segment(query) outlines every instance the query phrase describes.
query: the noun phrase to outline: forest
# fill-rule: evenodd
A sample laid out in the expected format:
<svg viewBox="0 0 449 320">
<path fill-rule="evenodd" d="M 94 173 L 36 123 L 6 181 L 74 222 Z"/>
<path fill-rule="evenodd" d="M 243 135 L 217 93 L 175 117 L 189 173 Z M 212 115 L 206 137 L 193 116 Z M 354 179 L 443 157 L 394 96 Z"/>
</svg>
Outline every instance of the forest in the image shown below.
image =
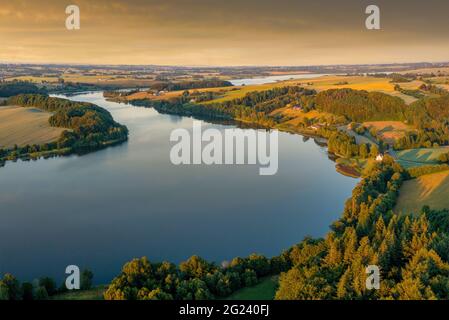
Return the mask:
<svg viewBox="0 0 449 320">
<path fill-rule="evenodd" d="M 327 112 L 346 117 L 348 121 L 362 122 L 367 121 L 396 120 L 401 121 L 406 120 L 405 114 L 406 106 L 402 99 L 378 92 L 369 92 L 360 90 L 346 89 L 333 89 L 320 92 L 316 96 L 315 101 L 316 109 L 322 111 Z"/>
<path fill-rule="evenodd" d="M 444 145 L 449 145 L 449 110 L 447 107 L 449 104 L 449 95 L 444 95 L 440 97 L 424 98 L 411 104 L 407 110 L 406 116 L 410 124 L 412 124 L 419 130 L 416 132 L 411 132 L 397 141 L 394 147 L 399 150 L 402 149 L 429 147 Z"/>
<path fill-rule="evenodd" d="M 193 256 L 178 266 L 168 262 L 152 263 L 145 257 L 133 260 L 125 264 L 120 275 L 113 280 L 105 293 L 105 300 L 206 300 L 226 297 L 240 288 L 256 285 L 259 278 L 272 274 L 277 274 L 289 268 L 290 264 L 289 252 L 285 252 L 280 256 L 269 259 L 261 255 L 254 254 L 246 258 L 235 258 L 228 263 L 218 266 L 197 256 Z"/>
<path fill-rule="evenodd" d="M 303 241 L 298 260 L 294 261 L 292 269 L 281 275 L 279 288 L 276 294 L 276 299 L 446 299 L 449 293 L 449 236 L 447 232 L 449 224 L 449 210 L 435 211 L 425 206 L 420 215 L 396 215 L 393 211 L 399 188 L 404 180 L 408 178 L 407 173 L 390 158 L 376 167 L 354 190 L 352 197 L 347 201 L 342 218 L 332 225 L 332 230 L 325 238 L 312 243 Z M 368 290 L 365 285 L 366 277 L 365 269 L 367 265 L 379 265 L 382 276 L 380 290 Z"/>
</svg>

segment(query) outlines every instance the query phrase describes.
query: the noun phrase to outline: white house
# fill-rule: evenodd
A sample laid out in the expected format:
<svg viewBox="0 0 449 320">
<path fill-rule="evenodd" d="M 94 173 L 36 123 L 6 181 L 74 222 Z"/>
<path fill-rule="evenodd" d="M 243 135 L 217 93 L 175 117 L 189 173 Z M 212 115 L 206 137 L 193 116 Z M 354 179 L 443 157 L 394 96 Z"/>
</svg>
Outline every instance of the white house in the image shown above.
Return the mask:
<svg viewBox="0 0 449 320">
<path fill-rule="evenodd" d="M 382 162 L 384 158 L 384 155 L 380 154 L 378 154 L 376 158 L 377 163 L 378 162 Z"/>
</svg>

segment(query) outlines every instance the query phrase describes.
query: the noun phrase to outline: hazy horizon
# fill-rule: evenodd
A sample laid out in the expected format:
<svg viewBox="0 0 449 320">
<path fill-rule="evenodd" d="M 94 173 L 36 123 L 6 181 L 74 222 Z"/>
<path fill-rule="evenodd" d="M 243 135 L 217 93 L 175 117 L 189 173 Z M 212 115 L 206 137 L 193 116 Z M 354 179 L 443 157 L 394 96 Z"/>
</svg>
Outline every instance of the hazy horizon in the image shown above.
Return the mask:
<svg viewBox="0 0 449 320">
<path fill-rule="evenodd" d="M 428 63 L 431 64 L 449 64 L 449 59 L 442 61 L 408 61 L 402 62 L 380 63 L 367 63 L 345 64 L 319 64 L 297 65 L 257 65 L 258 64 L 252 65 L 184 65 L 180 64 L 176 65 L 172 64 L 115 64 L 87 63 L 65 62 L 58 63 L 46 62 L 35 62 L 21 61 L 17 62 L 7 61 L 0 61 L 0 64 L 23 65 L 39 65 L 56 66 L 60 65 L 73 66 L 99 66 L 124 67 L 128 66 L 137 67 L 144 67 L 151 66 L 155 67 L 194 68 L 299 68 L 320 67 L 349 66 L 374 66 L 385 65 L 392 66 L 396 65 L 401 66 L 401 65 L 424 64 Z"/>
<path fill-rule="evenodd" d="M 414 1 L 387 1 L 343 0 L 336 3 L 323 0 L 310 1 L 274 0 L 221 1 L 215 0 L 148 0 L 112 1 L 100 0 L 93 2 L 85 0 L 72 1 L 68 3 L 55 0 L 43 0 L 38 3 L 28 0 L 9 1 L 0 0 L 0 41 L 3 45 L 0 55 L 0 61 L 7 63 L 105 65 L 140 65 L 217 67 L 238 66 L 303 66 L 373 64 L 393 64 L 449 61 L 449 44 L 447 33 L 449 22 L 445 15 L 449 10 L 449 2 L 440 0 L 430 0 L 425 3 Z M 81 30 L 69 31 L 65 28 L 66 13 L 65 9 L 68 4 L 77 4 L 81 11 Z M 366 30 L 365 25 L 365 8 L 371 4 L 379 5 L 381 12 L 381 30 Z"/>
</svg>

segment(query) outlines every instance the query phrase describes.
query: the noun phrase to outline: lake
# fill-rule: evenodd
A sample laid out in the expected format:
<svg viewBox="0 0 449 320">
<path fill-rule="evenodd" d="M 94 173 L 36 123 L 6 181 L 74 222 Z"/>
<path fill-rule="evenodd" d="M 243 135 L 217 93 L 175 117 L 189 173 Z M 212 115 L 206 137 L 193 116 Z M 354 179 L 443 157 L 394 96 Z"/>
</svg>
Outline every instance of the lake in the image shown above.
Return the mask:
<svg viewBox="0 0 449 320">
<path fill-rule="evenodd" d="M 241 79 L 229 80 L 234 86 L 251 85 L 257 85 L 277 82 L 281 81 L 301 79 L 308 79 L 320 77 L 330 75 L 328 74 L 309 74 L 303 73 L 305 74 L 292 74 L 272 76 L 258 77 L 253 78 Z"/>
<path fill-rule="evenodd" d="M 339 175 L 324 149 L 299 135 L 279 133 L 279 169 L 277 175 L 260 177 L 257 165 L 221 166 L 192 165 L 188 166 L 173 166 L 169 160 L 169 153 L 172 145 L 169 141 L 170 132 L 178 127 L 192 130 L 192 118 L 158 114 L 155 110 L 105 101 L 101 93 L 88 93 L 69 97 L 72 100 L 92 102 L 110 111 L 117 122 L 127 125 L 130 131 L 129 142 L 82 156 L 73 156 L 26 162 L 8 163 L 0 171 L 0 273 L 11 272 L 22 281 L 48 275 L 62 282 L 66 265 L 72 264 L 90 268 L 94 273 L 96 283 L 106 283 L 119 273 L 123 264 L 135 257 L 148 256 L 151 261 L 166 260 L 180 262 L 195 254 L 219 263 L 237 256 L 246 256 L 254 252 L 272 256 L 299 242 L 307 235 L 317 237 L 326 235 L 331 223 L 340 217 L 344 204 L 358 180 Z M 215 128 L 223 130 L 231 126 L 202 122 L 203 128 Z"/>
</svg>

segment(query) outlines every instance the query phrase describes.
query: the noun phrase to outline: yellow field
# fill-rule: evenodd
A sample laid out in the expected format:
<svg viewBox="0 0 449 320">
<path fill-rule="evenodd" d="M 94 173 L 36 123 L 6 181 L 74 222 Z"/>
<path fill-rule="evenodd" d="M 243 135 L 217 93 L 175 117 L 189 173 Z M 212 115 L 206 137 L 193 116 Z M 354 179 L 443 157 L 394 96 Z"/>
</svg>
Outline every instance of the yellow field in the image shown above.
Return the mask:
<svg viewBox="0 0 449 320">
<path fill-rule="evenodd" d="M 302 123 L 304 119 L 323 119 L 324 121 L 329 120 L 336 117 L 336 116 L 329 113 L 324 112 L 320 112 L 316 110 L 312 110 L 308 112 L 306 112 L 299 110 L 293 110 L 290 106 L 288 106 L 274 110 L 271 114 L 273 116 L 280 114 L 281 115 L 288 118 L 292 118 L 289 120 L 282 123 L 293 126 L 297 126 L 300 123 Z"/>
<path fill-rule="evenodd" d="M 8 148 L 12 147 L 16 144 L 20 146 L 36 144 L 43 144 L 57 140 L 61 134 L 66 129 L 62 128 L 57 128 L 51 127 L 48 121 L 51 114 L 34 108 L 27 108 L 12 106 L 8 106 L 4 107 L 0 107 L 0 148 Z"/>
<path fill-rule="evenodd" d="M 390 79 L 385 78 L 381 78 L 360 76 L 326 76 L 313 79 L 304 79 L 293 81 L 298 82 L 307 87 L 313 88 L 319 91 L 331 89 L 347 88 L 351 88 L 357 90 L 377 91 L 394 92 L 394 84 L 390 83 Z"/>
<path fill-rule="evenodd" d="M 409 132 L 414 130 L 411 127 L 404 123 L 399 121 L 375 121 L 371 122 L 366 122 L 362 124 L 369 129 L 373 128 L 377 129 L 379 134 L 383 140 L 390 144 L 392 144 L 397 140 L 405 136 Z"/>
<path fill-rule="evenodd" d="M 395 209 L 395 213 L 419 213 L 423 206 L 426 205 L 433 209 L 440 209 L 449 208 L 449 171 L 436 173 L 422 176 L 416 179 L 406 181 L 400 190 L 400 194 Z"/>
</svg>

